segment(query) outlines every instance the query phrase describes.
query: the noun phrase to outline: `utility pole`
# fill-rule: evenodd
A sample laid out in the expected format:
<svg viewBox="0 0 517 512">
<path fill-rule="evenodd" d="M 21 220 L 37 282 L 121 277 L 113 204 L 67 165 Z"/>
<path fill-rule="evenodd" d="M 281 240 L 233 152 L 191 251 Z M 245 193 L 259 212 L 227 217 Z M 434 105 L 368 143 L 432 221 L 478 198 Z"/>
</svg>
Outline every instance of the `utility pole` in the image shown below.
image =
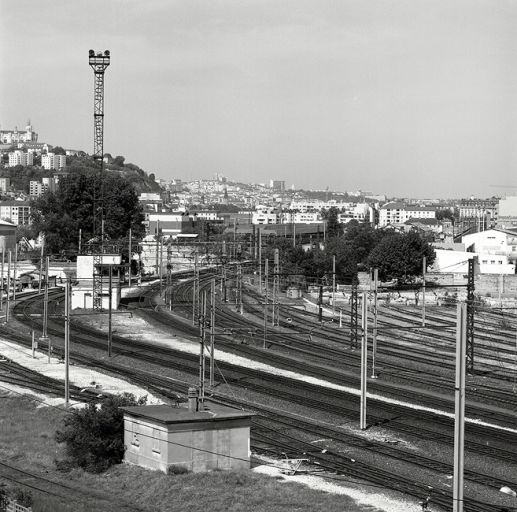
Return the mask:
<svg viewBox="0 0 517 512">
<path fill-rule="evenodd" d="M 6 249 L 2 248 L 2 252 L 1 271 L 1 278 L 2 280 L 0 288 L 0 311 L 3 311 L 3 300 L 5 281 L 4 273 L 5 259 L 5 250 Z M 41 273 L 40 275 L 40 280 L 41 278 Z"/>
<path fill-rule="evenodd" d="M 265 259 L 265 288 L 264 311 L 264 329 L 263 348 L 265 349 L 267 346 L 266 342 L 267 332 L 268 309 L 268 272 L 269 260 Z"/>
<path fill-rule="evenodd" d="M 216 285 L 215 279 L 212 279 L 210 293 L 211 297 L 210 302 L 210 386 L 213 387 L 215 382 L 215 305 L 215 283 Z"/>
<path fill-rule="evenodd" d="M 160 221 L 158 220 L 157 219 L 156 226 L 156 244 L 155 248 L 156 252 L 155 264 L 156 268 L 156 275 L 158 278 L 159 272 L 159 242 L 160 244 L 159 225 Z"/>
<path fill-rule="evenodd" d="M 467 308 L 467 304 L 458 304 L 457 311 L 456 355 L 455 405 L 455 423 L 454 446 L 454 465 L 453 488 L 453 512 L 463 512 L 464 462 L 464 435 L 465 413 L 465 390 L 466 356 Z"/>
<path fill-rule="evenodd" d="M 360 430 L 366 430 L 366 410 L 367 378 L 367 321 L 368 309 L 367 296 L 366 292 L 363 292 L 362 297 L 362 316 L 361 320 L 362 328 L 361 351 L 361 388 L 360 411 Z"/>
<path fill-rule="evenodd" d="M 425 327 L 426 317 L 426 308 L 425 310 L 426 304 L 425 302 L 426 298 L 426 258 L 424 255 L 423 260 L 422 275 L 423 279 L 422 298 L 422 327 Z"/>
<path fill-rule="evenodd" d="M 261 295 L 262 291 L 262 249 L 261 236 L 261 232 L 260 228 L 261 227 L 257 228 L 258 234 L 258 261 L 259 283 L 259 292 Z"/>
<path fill-rule="evenodd" d="M 206 291 L 204 291 L 201 298 L 201 308 L 199 321 L 200 343 L 199 373 L 200 400 L 203 404 L 205 393 L 205 347 L 206 325 L 205 326 L 206 318 Z"/>
<path fill-rule="evenodd" d="M 351 298 L 350 325 L 350 348 L 355 350 L 358 346 L 358 281 L 357 276 L 354 275 L 352 279 L 351 292 Z"/>
<path fill-rule="evenodd" d="M 10 292 L 11 270 L 11 251 L 8 251 L 8 269 L 7 284 L 6 305 L 6 309 L 5 320 L 6 324 L 9 320 L 10 310 Z"/>
<path fill-rule="evenodd" d="M 474 264 L 475 266 L 474 257 L 468 260 L 468 273 L 467 296 L 466 343 L 467 363 L 467 371 L 470 375 L 474 373 L 474 298 L 474 292 L 475 288 L 474 279 Z"/>
<path fill-rule="evenodd" d="M 167 247 L 167 291 L 168 291 L 167 295 L 169 310 L 172 311 L 173 309 L 173 292 L 172 287 L 173 281 L 172 272 L 173 268 L 172 259 L 172 247 L 170 241 Z M 166 302 L 167 304 L 167 299 Z"/>
<path fill-rule="evenodd" d="M 238 285 L 237 289 L 238 303 L 238 310 L 241 315 L 243 314 L 243 310 L 242 291 L 242 278 L 243 280 L 242 271 L 242 267 L 239 263 L 238 268 Z"/>
<path fill-rule="evenodd" d="M 318 321 L 321 323 L 323 319 L 322 320 L 323 300 L 323 285 L 320 284 L 319 288 L 318 307 Z"/>
<path fill-rule="evenodd" d="M 377 326 L 378 304 L 378 270 L 376 267 L 374 270 L 374 300 L 373 304 L 374 312 L 373 327 L 372 350 L 372 371 L 371 378 L 376 379 L 377 377 L 375 365 L 376 361 L 377 343 Z"/>
<path fill-rule="evenodd" d="M 48 361 L 50 364 L 51 347 L 51 343 L 47 333 L 48 321 L 48 284 L 49 262 L 49 258 L 47 255 L 45 262 L 45 271 L 44 294 L 44 300 L 43 323 L 43 327 L 42 336 L 40 337 L 40 341 L 46 342 L 48 346 Z"/>
<path fill-rule="evenodd" d="M 65 407 L 69 407 L 69 373 L 70 351 L 70 301 L 71 283 L 68 277 L 65 282 L 65 348 L 64 346 L 65 352 Z"/>
<path fill-rule="evenodd" d="M 163 237 L 160 237 L 160 250 L 159 271 L 160 291 L 160 297 L 162 297 L 163 293 Z"/>
<path fill-rule="evenodd" d="M 272 326 L 279 325 L 279 275 L 280 271 L 279 266 L 279 249 L 275 249 L 274 254 L 274 270 L 273 293 L 273 305 Z"/>
<path fill-rule="evenodd" d="M 81 254 L 82 244 L 82 230 L 83 229 L 79 228 L 78 243 L 78 254 Z"/>
<path fill-rule="evenodd" d="M 112 266 L 110 263 L 109 268 L 109 287 L 108 308 L 108 357 L 112 357 Z"/>
<path fill-rule="evenodd" d="M 18 249 L 18 245 L 15 246 L 15 251 L 13 269 L 13 303 L 15 303 L 16 299 L 16 287 L 17 267 Z"/>
<path fill-rule="evenodd" d="M 132 230 L 133 229 L 129 228 L 128 241 L 128 261 L 129 265 L 128 274 L 128 284 L 129 288 L 131 288 L 132 280 L 132 270 L 131 266 L 132 260 Z"/>
<path fill-rule="evenodd" d="M 336 257 L 337 256 L 333 255 L 333 262 L 332 291 L 332 318 L 334 318 L 335 312 L 335 301 L 336 281 Z"/>
</svg>

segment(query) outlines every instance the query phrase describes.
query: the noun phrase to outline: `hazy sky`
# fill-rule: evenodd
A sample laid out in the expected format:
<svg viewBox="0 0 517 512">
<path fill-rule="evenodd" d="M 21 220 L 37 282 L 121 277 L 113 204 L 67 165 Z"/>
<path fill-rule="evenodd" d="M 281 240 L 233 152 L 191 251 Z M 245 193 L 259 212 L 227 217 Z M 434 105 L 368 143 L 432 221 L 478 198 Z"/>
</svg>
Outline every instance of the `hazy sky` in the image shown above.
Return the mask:
<svg viewBox="0 0 517 512">
<path fill-rule="evenodd" d="M 23 128 L 29 117 L 43 142 L 93 152 L 93 73 L 88 64 L 88 49 L 111 50 L 111 65 L 106 72 L 104 149 L 164 178 L 209 178 L 217 171 L 231 178 L 249 182 L 266 182 L 272 178 L 285 180 L 287 186 L 350 191 L 360 189 L 400 196 L 429 197 L 487 196 L 517 191 L 503 187 L 517 186 L 517 0 L 334 0 L 254 0 L 73 0 L 0 0 L 0 129 Z"/>
</svg>

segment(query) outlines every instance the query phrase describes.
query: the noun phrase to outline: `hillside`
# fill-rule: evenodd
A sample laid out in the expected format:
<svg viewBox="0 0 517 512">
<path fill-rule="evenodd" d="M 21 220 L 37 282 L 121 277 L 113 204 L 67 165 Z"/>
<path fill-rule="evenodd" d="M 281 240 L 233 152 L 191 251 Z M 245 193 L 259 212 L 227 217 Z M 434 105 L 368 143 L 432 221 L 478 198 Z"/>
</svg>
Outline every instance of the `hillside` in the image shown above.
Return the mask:
<svg viewBox="0 0 517 512">
<path fill-rule="evenodd" d="M 148 174 L 143 170 L 137 166 L 131 163 L 125 163 L 123 157 L 117 157 L 108 164 L 105 165 L 106 172 L 111 172 L 120 175 L 130 182 L 135 188 L 137 193 L 146 192 L 153 192 L 160 193 L 162 189 L 154 180 L 154 174 Z M 31 179 L 39 181 L 44 177 L 49 177 L 53 175 L 53 171 L 46 170 L 36 166 L 29 166 L 25 167 L 20 165 L 15 167 L 0 168 L 0 177 L 6 177 L 10 178 L 11 186 L 13 190 L 22 192 L 28 194 Z M 100 165 L 94 161 L 90 156 L 69 156 L 67 159 L 67 164 L 66 172 L 71 173 L 82 170 L 90 170 L 97 173 Z"/>
</svg>

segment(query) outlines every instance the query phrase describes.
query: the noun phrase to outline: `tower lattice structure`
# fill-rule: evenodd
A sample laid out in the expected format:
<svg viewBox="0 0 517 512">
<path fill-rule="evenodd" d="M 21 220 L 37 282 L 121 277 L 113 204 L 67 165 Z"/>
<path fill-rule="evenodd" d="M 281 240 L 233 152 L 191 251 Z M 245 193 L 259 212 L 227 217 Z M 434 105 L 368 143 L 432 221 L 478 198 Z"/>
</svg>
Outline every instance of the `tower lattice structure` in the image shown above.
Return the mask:
<svg viewBox="0 0 517 512">
<path fill-rule="evenodd" d="M 102 268 L 104 248 L 104 228 L 103 224 L 104 214 L 103 210 L 104 206 L 103 201 L 104 197 L 103 184 L 103 158 L 104 154 L 103 149 L 104 115 L 104 74 L 110 63 L 110 52 L 107 50 L 102 53 L 89 50 L 89 64 L 94 72 L 94 146 L 93 159 L 100 162 L 100 199 L 96 193 L 94 197 L 93 214 L 93 230 L 96 235 L 100 227 L 100 248 L 93 253 L 93 288 L 92 292 L 93 306 L 93 310 L 102 310 L 102 291 L 103 287 L 102 276 Z M 98 221 L 100 216 L 100 226 Z"/>
</svg>

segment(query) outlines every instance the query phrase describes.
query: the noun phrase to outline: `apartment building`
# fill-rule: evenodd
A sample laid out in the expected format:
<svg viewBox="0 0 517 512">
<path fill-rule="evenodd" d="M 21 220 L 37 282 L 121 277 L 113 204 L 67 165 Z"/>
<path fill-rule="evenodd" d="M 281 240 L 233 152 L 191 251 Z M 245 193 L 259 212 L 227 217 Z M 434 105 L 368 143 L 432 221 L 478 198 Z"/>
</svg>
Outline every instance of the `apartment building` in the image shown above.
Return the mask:
<svg viewBox="0 0 517 512">
<path fill-rule="evenodd" d="M 9 153 L 9 162 L 8 167 L 14 167 L 18 165 L 26 166 L 33 165 L 33 152 L 24 152 L 20 150 L 16 150 Z"/>
<path fill-rule="evenodd" d="M 379 227 L 384 227 L 390 225 L 396 225 L 403 224 L 410 219 L 432 219 L 436 218 L 436 212 L 435 208 L 429 207 L 425 207 L 414 205 L 409 205 L 399 202 L 390 202 L 382 206 L 379 211 Z"/>
<path fill-rule="evenodd" d="M 9 222 L 15 225 L 27 225 L 31 224 L 30 213 L 31 210 L 29 202 L 21 201 L 0 201 L 0 218 Z"/>
<path fill-rule="evenodd" d="M 66 168 L 66 155 L 57 155 L 53 153 L 49 152 L 48 154 L 42 155 L 41 164 L 44 169 L 51 170 L 51 169 L 60 170 Z"/>
</svg>

